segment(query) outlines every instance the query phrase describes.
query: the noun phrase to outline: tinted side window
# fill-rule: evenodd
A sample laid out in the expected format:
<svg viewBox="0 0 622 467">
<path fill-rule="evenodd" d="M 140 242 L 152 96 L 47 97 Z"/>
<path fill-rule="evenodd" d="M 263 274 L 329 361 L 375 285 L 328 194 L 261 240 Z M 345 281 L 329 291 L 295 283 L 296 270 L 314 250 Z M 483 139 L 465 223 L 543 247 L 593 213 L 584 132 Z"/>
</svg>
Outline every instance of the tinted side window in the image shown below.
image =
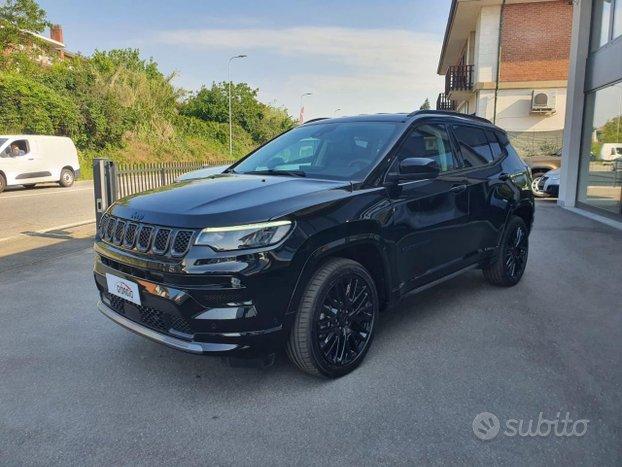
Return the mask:
<svg viewBox="0 0 622 467">
<path fill-rule="evenodd" d="M 464 162 L 467 167 L 476 167 L 488 164 L 493 160 L 492 152 L 484 130 L 474 127 L 457 125 L 459 126 L 454 126 L 454 132 L 459 145 Z"/>
<path fill-rule="evenodd" d="M 435 160 L 439 165 L 441 172 L 452 170 L 457 167 L 456 160 L 452 150 L 450 139 L 446 129 L 444 125 L 430 124 L 425 124 L 415 128 L 409 135 L 400 148 L 398 154 L 397 160 L 400 161 L 406 158 L 429 158 Z"/>
<path fill-rule="evenodd" d="M 497 160 L 503 157 L 504 153 L 502 148 L 496 135 L 494 131 L 486 130 L 486 134 L 492 151 L 493 160 Z"/>
</svg>

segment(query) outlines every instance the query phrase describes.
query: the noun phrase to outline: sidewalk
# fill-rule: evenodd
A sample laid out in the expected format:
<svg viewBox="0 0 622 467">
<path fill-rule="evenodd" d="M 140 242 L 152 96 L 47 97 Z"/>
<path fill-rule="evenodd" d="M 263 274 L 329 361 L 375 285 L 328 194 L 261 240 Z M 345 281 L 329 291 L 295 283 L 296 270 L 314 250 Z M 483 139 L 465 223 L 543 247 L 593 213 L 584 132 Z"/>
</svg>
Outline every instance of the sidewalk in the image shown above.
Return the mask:
<svg viewBox="0 0 622 467">
<path fill-rule="evenodd" d="M 31 265 L 57 259 L 67 254 L 87 249 L 92 246 L 95 232 L 95 225 L 92 221 L 79 226 L 36 232 L 28 232 L 0 241 L 0 272 L 24 268 Z"/>
</svg>

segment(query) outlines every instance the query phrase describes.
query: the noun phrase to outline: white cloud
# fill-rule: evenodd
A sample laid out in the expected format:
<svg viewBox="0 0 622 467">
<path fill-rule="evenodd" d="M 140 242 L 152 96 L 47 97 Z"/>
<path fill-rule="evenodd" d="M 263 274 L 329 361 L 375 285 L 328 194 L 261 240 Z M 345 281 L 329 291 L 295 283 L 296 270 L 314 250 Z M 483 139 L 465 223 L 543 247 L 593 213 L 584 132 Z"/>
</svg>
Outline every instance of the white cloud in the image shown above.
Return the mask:
<svg viewBox="0 0 622 467">
<path fill-rule="evenodd" d="M 295 65 L 298 60 L 307 65 L 312 59 L 315 72 L 294 73 L 285 77 L 278 83 L 258 83 L 266 95 L 275 97 L 289 108 L 292 113 L 297 113 L 297 100 L 301 90 L 311 90 L 315 95 L 308 100 L 314 115 L 330 115 L 336 107 L 341 107 L 344 114 L 384 111 L 410 110 L 421 103 L 425 97 L 431 98 L 441 91 L 442 81 L 435 73 L 441 46 L 440 38 L 403 29 L 357 29 L 351 28 L 302 26 L 279 29 L 254 28 L 232 29 L 172 30 L 158 33 L 155 40 L 159 43 L 205 50 L 229 50 L 233 53 L 259 51 L 284 56 Z"/>
</svg>

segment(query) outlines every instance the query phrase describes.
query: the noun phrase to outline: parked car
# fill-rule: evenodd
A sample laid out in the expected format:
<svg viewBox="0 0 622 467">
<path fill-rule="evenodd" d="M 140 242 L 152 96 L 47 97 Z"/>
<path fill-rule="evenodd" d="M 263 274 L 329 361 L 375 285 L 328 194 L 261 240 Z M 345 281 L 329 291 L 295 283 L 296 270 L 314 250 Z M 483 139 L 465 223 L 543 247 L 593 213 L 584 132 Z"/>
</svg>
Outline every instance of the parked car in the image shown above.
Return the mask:
<svg viewBox="0 0 622 467">
<path fill-rule="evenodd" d="M 532 190 L 535 196 L 541 198 L 550 196 L 548 194 L 540 189 L 542 177 L 547 171 L 558 169 L 561 167 L 561 150 L 551 155 L 526 157 L 525 160 L 530 169 L 532 177 Z"/>
<path fill-rule="evenodd" d="M 229 165 L 220 165 L 214 166 L 206 167 L 186 173 L 178 177 L 176 181 L 185 181 L 199 179 L 208 177 L 212 175 L 219 174 L 221 173 L 229 167 Z"/>
<path fill-rule="evenodd" d="M 112 204 L 100 221 L 96 235 L 94 277 L 100 295 L 99 310 L 110 319 L 133 332 L 170 347 L 192 353 L 243 357 L 272 354 L 284 347 L 292 362 L 305 372 L 336 378 L 351 371 L 363 361 L 376 332 L 380 312 L 409 292 L 422 290 L 472 268 L 482 269 L 485 280 L 497 286 L 513 286 L 521 280 L 528 258 L 528 238 L 535 213 L 528 168 L 516 153 L 504 131 L 482 118 L 449 112 L 419 111 L 409 114 L 385 114 L 310 121 L 279 136 L 219 174 L 187 184 L 177 184 L 129 197 Z M 300 142 L 313 140 L 313 151 Z"/>
<path fill-rule="evenodd" d="M 560 178 L 561 172 L 561 168 L 559 169 L 551 170 L 543 175 L 540 179 L 538 189 L 542 192 L 551 197 L 558 197 L 559 193 Z"/>
<path fill-rule="evenodd" d="M 71 186 L 80 173 L 77 151 L 72 139 L 65 137 L 30 135 L 0 135 L 0 193 L 8 186 L 21 185 L 27 188 L 33 188 L 37 183 L 52 182 L 57 182 L 64 187 Z"/>
<path fill-rule="evenodd" d="M 600 153 L 600 158 L 601 160 L 609 162 L 622 159 L 622 143 L 605 143 L 601 146 Z"/>
</svg>

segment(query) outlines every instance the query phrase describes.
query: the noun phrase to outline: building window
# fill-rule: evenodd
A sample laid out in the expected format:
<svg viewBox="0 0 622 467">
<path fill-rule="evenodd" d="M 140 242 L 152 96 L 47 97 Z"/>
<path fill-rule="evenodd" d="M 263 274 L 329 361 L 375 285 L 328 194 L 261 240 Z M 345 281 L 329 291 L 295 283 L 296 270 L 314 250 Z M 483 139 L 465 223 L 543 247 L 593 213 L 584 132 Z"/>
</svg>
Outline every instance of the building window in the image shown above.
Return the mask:
<svg viewBox="0 0 622 467">
<path fill-rule="evenodd" d="M 591 47 L 591 51 L 595 51 L 601 47 L 622 34 L 622 0 L 594 0 L 592 16 Z"/>
<path fill-rule="evenodd" d="M 617 0 L 614 6 L 613 24 L 613 28 L 612 37 L 614 38 L 619 37 L 622 33 L 622 0 Z"/>
<path fill-rule="evenodd" d="M 622 81 L 591 93 L 587 94 L 584 117 L 582 148 L 580 155 L 580 167 L 578 193 L 578 202 L 613 214 L 622 214 Z"/>
</svg>

